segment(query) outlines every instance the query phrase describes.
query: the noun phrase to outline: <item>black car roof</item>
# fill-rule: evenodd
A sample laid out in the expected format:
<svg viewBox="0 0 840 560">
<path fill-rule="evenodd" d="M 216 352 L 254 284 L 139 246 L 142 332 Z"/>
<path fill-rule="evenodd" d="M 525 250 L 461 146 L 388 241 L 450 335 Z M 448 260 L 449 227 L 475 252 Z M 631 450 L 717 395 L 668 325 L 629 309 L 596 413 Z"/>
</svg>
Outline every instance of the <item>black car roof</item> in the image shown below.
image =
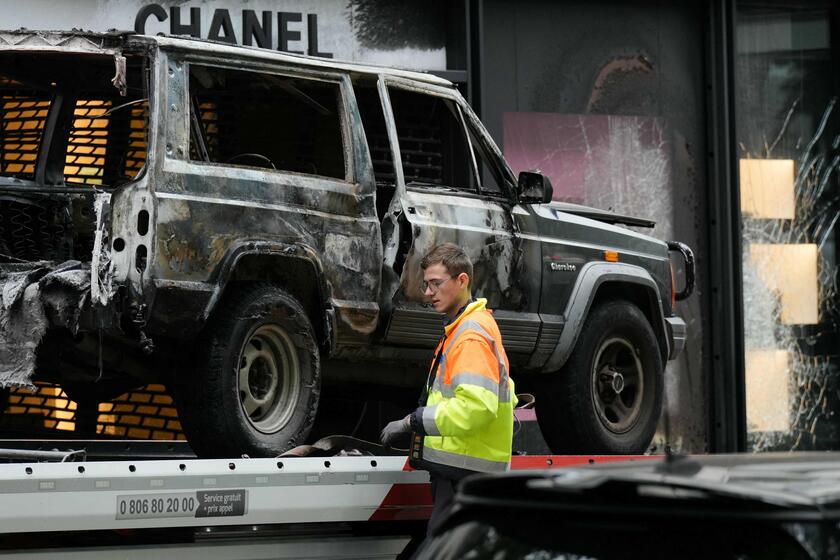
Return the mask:
<svg viewBox="0 0 840 560">
<path fill-rule="evenodd" d="M 685 502 L 714 504 L 723 502 L 767 510 L 812 510 L 831 517 L 840 516 L 840 453 L 774 453 L 694 456 L 671 459 L 664 458 L 538 471 L 525 471 L 475 477 L 464 483 L 459 499 L 463 503 L 492 500 L 502 503 L 526 500 L 545 507 L 599 503 L 606 507 L 612 502 L 645 504 L 664 503 L 675 505 Z"/>
</svg>

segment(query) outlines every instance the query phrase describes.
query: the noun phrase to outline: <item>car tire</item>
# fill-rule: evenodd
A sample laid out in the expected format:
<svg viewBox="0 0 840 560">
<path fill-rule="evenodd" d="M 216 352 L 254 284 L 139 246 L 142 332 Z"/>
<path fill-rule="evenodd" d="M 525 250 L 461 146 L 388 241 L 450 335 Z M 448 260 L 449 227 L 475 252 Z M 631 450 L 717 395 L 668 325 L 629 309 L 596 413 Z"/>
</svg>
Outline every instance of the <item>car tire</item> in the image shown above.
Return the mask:
<svg viewBox="0 0 840 560">
<path fill-rule="evenodd" d="M 312 326 L 305 311 L 298 301 L 284 290 L 269 284 L 250 284 L 238 287 L 233 295 L 225 299 L 200 338 L 197 348 L 195 369 L 192 375 L 178 382 L 178 409 L 183 428 L 194 452 L 201 457 L 238 457 L 244 454 L 254 457 L 273 457 L 303 443 L 314 423 L 320 392 L 320 357 Z"/>
<path fill-rule="evenodd" d="M 585 321 L 570 357 L 560 371 L 548 374 L 543 378 L 540 394 L 536 400 L 536 414 L 544 439 L 554 454 L 640 454 L 646 451 L 654 435 L 662 408 L 663 380 L 663 363 L 656 337 L 650 324 L 640 309 L 628 301 L 612 300 L 593 307 Z"/>
</svg>

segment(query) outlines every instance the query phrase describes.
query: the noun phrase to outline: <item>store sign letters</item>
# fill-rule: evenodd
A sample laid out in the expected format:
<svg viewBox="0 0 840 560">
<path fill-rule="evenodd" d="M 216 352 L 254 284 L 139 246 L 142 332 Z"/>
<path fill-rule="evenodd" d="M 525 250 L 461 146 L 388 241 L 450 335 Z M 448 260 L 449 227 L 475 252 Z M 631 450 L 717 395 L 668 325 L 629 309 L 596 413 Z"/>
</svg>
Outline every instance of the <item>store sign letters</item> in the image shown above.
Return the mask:
<svg viewBox="0 0 840 560">
<path fill-rule="evenodd" d="M 134 28 L 137 33 L 146 34 L 147 23 L 151 20 L 169 25 L 170 35 L 186 35 L 235 44 L 265 48 L 275 48 L 281 51 L 331 58 L 333 53 L 320 51 L 318 41 L 318 14 L 312 13 L 277 11 L 257 11 L 249 9 L 240 10 L 239 19 L 242 25 L 238 30 L 234 25 L 231 10 L 224 8 L 214 8 L 208 29 L 202 29 L 202 20 L 206 18 L 206 7 L 193 7 L 171 6 L 168 10 L 159 4 L 148 4 L 139 9 L 135 18 Z M 303 46 L 302 31 L 304 16 L 306 23 L 306 50 L 298 50 Z"/>
</svg>

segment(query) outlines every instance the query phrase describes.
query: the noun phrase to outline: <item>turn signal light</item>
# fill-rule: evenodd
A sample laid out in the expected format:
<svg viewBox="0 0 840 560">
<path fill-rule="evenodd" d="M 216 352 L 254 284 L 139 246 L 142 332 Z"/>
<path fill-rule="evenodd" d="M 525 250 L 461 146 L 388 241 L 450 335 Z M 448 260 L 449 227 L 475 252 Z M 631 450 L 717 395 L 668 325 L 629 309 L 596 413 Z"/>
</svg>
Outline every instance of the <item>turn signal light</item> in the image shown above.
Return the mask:
<svg viewBox="0 0 840 560">
<path fill-rule="evenodd" d="M 671 305 L 672 311 L 675 307 L 676 299 L 676 278 L 674 266 L 674 262 L 669 260 L 669 267 L 671 274 Z"/>
<path fill-rule="evenodd" d="M 614 251 L 604 251 L 604 259 L 609 262 L 618 262 L 619 258 L 617 257 L 619 256 L 618 252 Z"/>
</svg>

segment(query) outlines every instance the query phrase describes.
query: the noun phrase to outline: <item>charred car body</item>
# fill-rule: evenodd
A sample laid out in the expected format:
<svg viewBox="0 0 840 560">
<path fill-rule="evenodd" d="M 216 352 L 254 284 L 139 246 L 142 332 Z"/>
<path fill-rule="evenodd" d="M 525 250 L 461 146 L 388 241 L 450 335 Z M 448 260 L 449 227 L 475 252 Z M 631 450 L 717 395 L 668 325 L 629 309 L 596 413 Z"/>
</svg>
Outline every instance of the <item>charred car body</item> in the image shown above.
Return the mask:
<svg viewBox="0 0 840 560">
<path fill-rule="evenodd" d="M 430 75 L 168 37 L 19 31 L 0 33 L 1 142 L 0 163 L 0 257 L 2 277 L 0 384 L 29 386 L 36 378 L 60 383 L 75 401 L 96 403 L 154 379 L 176 388 L 179 414 L 191 444 L 200 455 L 273 454 L 303 442 L 316 415 L 322 373 L 387 385 L 418 386 L 431 349 L 441 335 L 441 318 L 422 301 L 419 260 L 432 245 L 450 240 L 466 248 L 475 264 L 474 295 L 487 298 L 500 326 L 515 376 L 539 380 L 538 415 L 544 435 L 555 451 L 640 452 L 649 444 L 661 410 L 664 362 L 681 352 L 686 324 L 674 314 L 674 301 L 691 293 L 694 264 L 686 266 L 687 285 L 677 293 L 668 245 L 690 262 L 688 247 L 659 241 L 616 224 L 652 227 L 644 220 L 551 201 L 551 183 L 537 172 L 514 177 L 491 138 L 451 83 Z"/>
</svg>

